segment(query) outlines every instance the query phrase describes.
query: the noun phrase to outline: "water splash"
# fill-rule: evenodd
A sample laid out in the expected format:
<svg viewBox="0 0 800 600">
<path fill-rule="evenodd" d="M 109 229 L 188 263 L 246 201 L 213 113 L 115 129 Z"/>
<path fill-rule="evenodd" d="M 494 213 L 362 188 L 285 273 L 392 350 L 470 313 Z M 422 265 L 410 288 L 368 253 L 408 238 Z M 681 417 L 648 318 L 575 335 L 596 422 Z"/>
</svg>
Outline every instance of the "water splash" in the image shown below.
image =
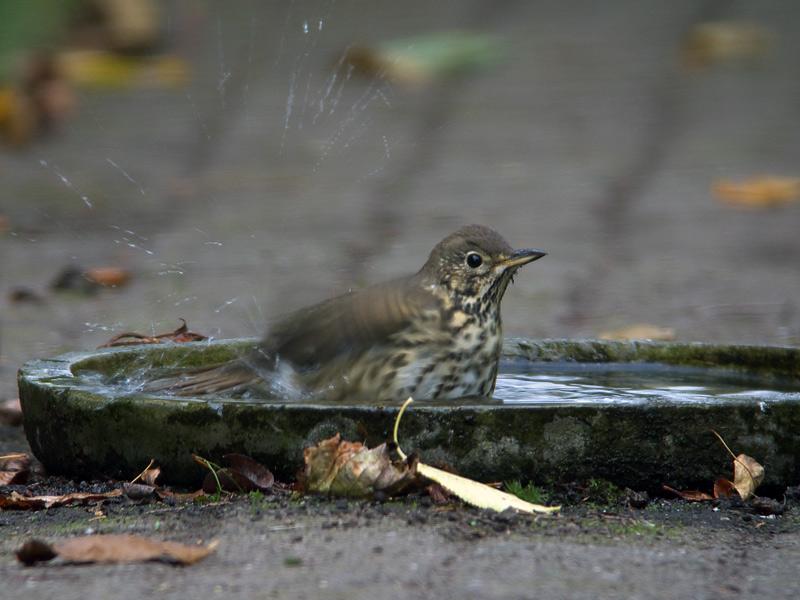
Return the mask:
<svg viewBox="0 0 800 600">
<path fill-rule="evenodd" d="M 46 160 L 40 158 L 39 163 L 43 168 L 47 168 L 51 170 L 66 187 L 78 195 L 88 208 L 94 208 L 94 207 L 88 196 L 78 191 L 70 180 L 55 166 L 50 166 Z"/>
<path fill-rule="evenodd" d="M 117 170 L 129 181 L 138 187 L 139 191 L 142 196 L 146 195 L 146 191 L 129 173 L 113 160 L 110 158 L 106 158 L 106 162 Z"/>
</svg>

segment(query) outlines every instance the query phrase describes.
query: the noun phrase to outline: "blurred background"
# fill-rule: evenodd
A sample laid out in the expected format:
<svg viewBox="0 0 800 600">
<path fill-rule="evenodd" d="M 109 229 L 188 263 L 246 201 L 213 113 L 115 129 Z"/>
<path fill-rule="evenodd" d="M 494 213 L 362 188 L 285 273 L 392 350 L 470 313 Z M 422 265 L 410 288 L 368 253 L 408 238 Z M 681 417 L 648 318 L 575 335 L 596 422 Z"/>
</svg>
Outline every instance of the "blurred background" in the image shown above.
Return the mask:
<svg viewBox="0 0 800 600">
<path fill-rule="evenodd" d="M 669 339 L 797 345 L 800 338 L 800 3 L 793 1 L 616 0 L 612 2 L 548 0 L 378 1 L 0 0 L 0 399 L 15 397 L 15 371 L 25 360 L 95 347 L 126 330 L 149 334 L 173 330 L 184 317 L 192 330 L 216 337 L 260 335 L 273 317 L 325 297 L 416 270 L 437 241 L 456 227 L 473 222 L 493 226 L 515 246 L 543 247 L 550 255 L 521 272 L 503 305 L 506 335 Z"/>
</svg>

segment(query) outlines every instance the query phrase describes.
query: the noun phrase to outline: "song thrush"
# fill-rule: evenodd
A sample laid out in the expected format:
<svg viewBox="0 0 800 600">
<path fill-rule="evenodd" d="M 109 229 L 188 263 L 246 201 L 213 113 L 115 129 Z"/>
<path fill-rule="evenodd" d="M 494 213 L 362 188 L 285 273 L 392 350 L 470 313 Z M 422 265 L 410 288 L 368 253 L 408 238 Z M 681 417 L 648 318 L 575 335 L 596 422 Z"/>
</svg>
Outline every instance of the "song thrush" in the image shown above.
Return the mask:
<svg viewBox="0 0 800 600">
<path fill-rule="evenodd" d="M 274 325 L 268 335 L 249 354 L 233 362 L 188 375 L 168 385 L 173 394 L 190 395 L 213 393 L 257 394 L 254 388 L 271 395 L 382 402 L 402 401 L 410 395 L 417 399 L 452 399 L 465 396 L 492 396 L 502 347 L 500 303 L 518 268 L 545 255 L 543 251 L 531 249 L 513 250 L 495 230 L 474 224 L 460 229 L 437 244 L 419 273 L 340 296 L 295 312 Z"/>
</svg>

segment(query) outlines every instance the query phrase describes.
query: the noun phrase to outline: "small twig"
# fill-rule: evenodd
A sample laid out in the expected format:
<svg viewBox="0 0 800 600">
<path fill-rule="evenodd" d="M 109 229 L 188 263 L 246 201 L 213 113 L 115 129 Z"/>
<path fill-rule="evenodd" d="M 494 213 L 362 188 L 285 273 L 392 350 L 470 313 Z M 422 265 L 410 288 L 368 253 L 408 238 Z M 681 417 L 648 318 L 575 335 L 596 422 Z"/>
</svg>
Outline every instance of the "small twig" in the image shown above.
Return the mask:
<svg viewBox="0 0 800 600">
<path fill-rule="evenodd" d="M 395 420 L 393 431 L 393 440 L 397 450 L 398 454 L 403 461 L 407 460 L 407 457 L 400 447 L 398 440 L 398 436 L 399 424 L 404 413 L 408 405 L 413 402 L 413 398 L 409 397 L 403 404 L 400 409 Z"/>
<path fill-rule="evenodd" d="M 715 430 L 711 429 L 710 431 L 715 435 L 734 460 L 736 460 L 736 456 L 728 446 L 724 440 L 719 433 L 718 434 Z"/>
</svg>

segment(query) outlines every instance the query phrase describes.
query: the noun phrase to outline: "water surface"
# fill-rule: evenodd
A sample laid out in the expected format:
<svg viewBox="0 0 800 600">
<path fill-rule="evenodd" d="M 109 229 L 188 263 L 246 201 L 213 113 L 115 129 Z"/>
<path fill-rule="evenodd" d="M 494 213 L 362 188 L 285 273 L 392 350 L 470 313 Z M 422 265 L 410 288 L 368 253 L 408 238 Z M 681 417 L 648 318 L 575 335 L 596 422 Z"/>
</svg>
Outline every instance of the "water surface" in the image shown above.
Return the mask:
<svg viewBox="0 0 800 600">
<path fill-rule="evenodd" d="M 636 405 L 658 402 L 677 403 L 742 403 L 788 401 L 800 401 L 800 385 L 783 382 L 768 381 L 756 376 L 725 370 L 675 366 L 650 363 L 540 363 L 521 362 L 506 364 L 497 381 L 495 399 L 507 404 L 550 404 L 554 403 Z"/>
</svg>

